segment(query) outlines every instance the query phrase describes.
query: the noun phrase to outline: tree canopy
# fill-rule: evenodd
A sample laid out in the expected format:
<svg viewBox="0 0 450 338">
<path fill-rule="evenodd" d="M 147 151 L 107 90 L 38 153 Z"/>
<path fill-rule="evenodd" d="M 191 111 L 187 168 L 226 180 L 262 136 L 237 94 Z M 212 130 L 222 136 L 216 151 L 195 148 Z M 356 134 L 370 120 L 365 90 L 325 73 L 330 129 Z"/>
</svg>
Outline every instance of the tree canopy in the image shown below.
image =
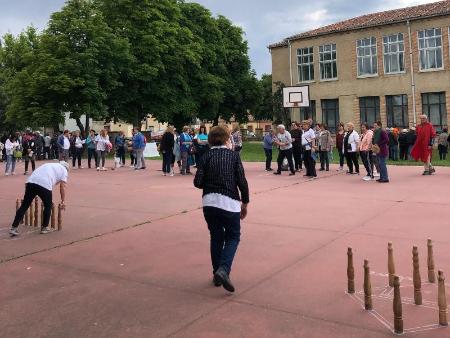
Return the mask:
<svg viewBox="0 0 450 338">
<path fill-rule="evenodd" d="M 248 54 L 248 47 L 242 29 L 223 16 L 214 17 L 209 10 L 196 3 L 188 3 L 181 0 L 68 0 L 61 10 L 52 14 L 46 29 L 39 33 L 32 26 L 17 36 L 6 34 L 0 42 L 0 128 L 3 120 L 21 127 L 55 126 L 64 120 L 64 112 L 70 112 L 81 130 L 88 127 L 89 117 L 99 120 L 121 120 L 138 126 L 149 114 L 161 121 L 180 125 L 191 122 L 195 118 L 216 122 L 221 119 L 245 122 L 250 112 L 268 118 L 272 117 L 267 90 L 272 78 L 264 77 L 259 81 L 252 70 Z M 82 114 L 86 116 L 86 123 L 80 120 Z"/>
</svg>

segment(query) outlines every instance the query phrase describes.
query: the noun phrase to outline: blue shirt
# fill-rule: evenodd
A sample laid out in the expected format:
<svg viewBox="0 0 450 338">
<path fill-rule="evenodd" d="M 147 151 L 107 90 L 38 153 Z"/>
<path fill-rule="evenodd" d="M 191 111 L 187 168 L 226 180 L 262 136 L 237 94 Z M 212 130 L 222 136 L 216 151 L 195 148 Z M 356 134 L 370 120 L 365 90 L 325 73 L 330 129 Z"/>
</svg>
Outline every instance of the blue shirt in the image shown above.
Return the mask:
<svg viewBox="0 0 450 338">
<path fill-rule="evenodd" d="M 272 149 L 273 147 L 273 138 L 269 133 L 265 135 L 263 141 L 263 145 L 264 149 Z"/>
<path fill-rule="evenodd" d="M 145 145 L 144 136 L 140 133 L 138 133 L 134 135 L 132 139 L 133 149 L 137 150 L 144 149 L 145 149 Z"/>
<path fill-rule="evenodd" d="M 192 138 L 189 134 L 185 133 L 182 133 L 180 137 L 180 148 L 181 152 L 188 152 L 188 151 L 191 146 L 190 144 L 185 144 L 185 142 L 192 142 Z"/>
</svg>

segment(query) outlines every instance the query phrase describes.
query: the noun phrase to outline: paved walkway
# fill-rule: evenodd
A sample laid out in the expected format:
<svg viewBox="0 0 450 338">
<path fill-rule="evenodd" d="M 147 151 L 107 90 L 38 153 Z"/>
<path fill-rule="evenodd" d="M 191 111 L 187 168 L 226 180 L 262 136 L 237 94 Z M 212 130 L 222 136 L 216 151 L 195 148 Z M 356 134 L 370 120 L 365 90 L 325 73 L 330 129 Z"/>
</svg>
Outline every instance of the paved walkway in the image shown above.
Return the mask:
<svg viewBox="0 0 450 338">
<path fill-rule="evenodd" d="M 251 337 L 392 337 L 392 290 L 387 287 L 387 241 L 393 241 L 397 272 L 402 277 L 403 317 L 408 337 L 442 337 L 450 335 L 450 329 L 435 327 L 438 321 L 436 285 L 426 284 L 426 239 L 433 238 L 436 268 L 444 270 L 450 279 L 450 243 L 449 196 L 450 169 L 439 168 L 436 176 L 422 178 L 420 167 L 389 167 L 392 184 L 365 183 L 358 177 L 330 172 L 313 181 L 300 177 L 276 176 L 261 171 L 261 164 L 245 164 L 251 190 L 251 203 L 248 217 L 242 224 L 242 238 L 232 275 L 237 291 L 233 296 L 211 285 L 211 271 L 208 251 L 209 237 L 201 210 L 201 192 L 193 188 L 191 177 L 164 177 L 155 169 L 160 163 L 151 162 L 150 171 L 134 172 L 128 168 L 104 173 L 86 170 L 71 171 L 68 198 L 68 208 L 64 215 L 64 230 L 44 236 L 21 226 L 22 236 L 12 241 L 6 233 L 14 212 L 16 199 L 22 195 L 24 176 L 0 177 L 0 337 Z M 410 305 L 413 295 L 411 250 L 413 245 L 419 245 L 423 290 L 424 306 Z M 362 265 L 365 258 L 370 260 L 375 312 L 368 313 L 361 308 L 363 273 Z M 346 294 L 346 253 L 348 245 L 354 248 L 357 293 L 353 298 Z"/>
</svg>

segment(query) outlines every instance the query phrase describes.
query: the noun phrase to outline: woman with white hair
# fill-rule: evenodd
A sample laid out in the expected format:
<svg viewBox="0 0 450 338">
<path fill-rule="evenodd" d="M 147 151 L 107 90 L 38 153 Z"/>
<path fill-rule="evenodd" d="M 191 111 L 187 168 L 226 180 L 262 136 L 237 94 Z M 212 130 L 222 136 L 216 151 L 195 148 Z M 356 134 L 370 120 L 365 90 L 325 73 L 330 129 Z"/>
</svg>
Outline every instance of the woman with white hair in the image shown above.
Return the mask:
<svg viewBox="0 0 450 338">
<path fill-rule="evenodd" d="M 358 156 L 357 158 L 360 139 L 358 133 L 354 129 L 354 124 L 350 122 L 347 125 L 347 131 L 344 137 L 343 151 L 347 160 L 348 169 L 347 174 L 354 174 L 359 175 L 359 169 Z"/>
<path fill-rule="evenodd" d="M 278 132 L 274 141 L 274 142 L 279 148 L 279 152 L 277 160 L 278 164 L 278 170 L 273 175 L 281 175 L 282 164 L 286 157 L 289 165 L 290 172 L 289 176 L 295 175 L 295 173 L 293 161 L 292 138 L 290 134 L 286 129 L 284 125 L 280 125 L 276 128 Z"/>
</svg>

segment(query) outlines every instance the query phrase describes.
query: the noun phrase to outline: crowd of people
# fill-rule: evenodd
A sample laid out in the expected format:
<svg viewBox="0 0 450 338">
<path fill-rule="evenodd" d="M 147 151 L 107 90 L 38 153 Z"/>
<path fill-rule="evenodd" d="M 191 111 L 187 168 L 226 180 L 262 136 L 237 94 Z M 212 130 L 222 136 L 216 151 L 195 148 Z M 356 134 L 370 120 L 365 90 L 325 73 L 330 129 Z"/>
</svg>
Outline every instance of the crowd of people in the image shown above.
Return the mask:
<svg viewBox="0 0 450 338">
<path fill-rule="evenodd" d="M 281 175 L 283 168 L 289 169 L 291 176 L 303 170 L 303 164 L 306 171 L 304 176 L 310 178 L 317 178 L 316 163 L 320 163 L 320 171 L 329 171 L 333 155 L 333 148 L 336 147 L 339 158 L 339 166 L 338 171 L 344 171 L 344 162 L 347 166 L 347 175 L 360 175 L 360 160 L 367 174 L 361 178 L 366 181 L 375 180 L 380 183 L 389 183 L 389 178 L 386 164 L 387 158 L 394 161 L 411 159 L 425 163 L 423 175 L 431 175 L 435 173 L 435 169 L 431 163 L 432 151 L 436 141 L 440 159 L 445 161 L 450 139 L 447 128 L 444 128 L 437 138 L 435 129 L 428 120 L 427 115 L 420 115 L 420 124 L 410 130 L 394 128 L 384 128 L 380 120 L 371 125 L 364 123 L 360 125 L 361 135 L 355 129 L 355 125 L 350 122 L 345 125 L 341 122 L 337 128 L 335 138 L 333 138 L 326 124 L 314 123 L 311 119 L 300 122 L 293 122 L 289 132 L 284 125 L 279 125 L 275 131 L 269 130 L 263 138 L 263 147 L 266 158 L 266 171 L 273 171 L 272 164 L 273 147 L 278 147 L 277 169 L 273 174 Z"/>
<path fill-rule="evenodd" d="M 107 171 L 106 164 L 106 159 L 109 154 L 114 158 L 114 169 L 126 166 L 126 154 L 129 153 L 130 167 L 136 170 L 146 170 L 144 152 L 147 142 L 147 137 L 134 127 L 131 138 L 127 138 L 123 132 L 111 138 L 105 128 L 98 133 L 94 130 L 90 130 L 87 136 L 83 136 L 79 131 L 70 132 L 66 130 L 52 135 L 48 134 L 42 136 L 40 132 L 27 129 L 23 133 L 19 132 L 9 135 L 4 135 L 0 141 L 1 160 L 5 162 L 5 176 L 16 175 L 16 162 L 25 161 L 24 176 L 36 169 L 36 161 L 45 160 L 56 160 L 71 163 L 73 169 L 84 169 L 83 162 L 87 164 L 88 169 L 94 168 L 98 171 Z M 206 126 L 202 125 L 197 131 L 188 126 L 184 126 L 180 134 L 172 125 L 167 128 L 160 141 L 158 149 L 163 159 L 162 171 L 164 176 L 175 176 L 175 164 L 177 164 L 180 175 L 191 175 L 191 167 L 196 167 L 209 148 L 208 141 L 208 134 Z M 242 148 L 242 136 L 238 125 L 230 135 L 230 141 L 233 145 L 235 151 L 239 152 Z"/>
<path fill-rule="evenodd" d="M 435 170 L 431 163 L 431 155 L 433 146 L 436 141 L 440 160 L 446 160 L 450 139 L 446 128 L 436 137 L 436 132 L 424 114 L 419 125 L 410 129 L 384 128 L 380 121 L 370 125 L 362 122 L 359 135 L 353 123 L 339 124 L 334 137 L 326 125 L 309 120 L 291 123 L 290 129 L 281 124 L 274 130 L 267 131 L 263 139 L 263 147 L 266 159 L 265 171 L 273 171 L 272 166 L 273 147 L 278 148 L 277 168 L 273 174 L 280 175 L 286 168 L 291 176 L 305 169 L 304 177 L 317 178 L 317 171 L 329 171 L 335 147 L 339 158 L 338 171 L 344 171 L 345 163 L 348 175 L 360 175 L 360 163 L 366 172 L 362 179 L 366 181 L 376 180 L 382 183 L 389 182 L 386 166 L 386 159 L 394 161 L 411 159 L 424 162 L 424 175 L 434 174 Z M 6 162 L 5 175 L 15 175 L 16 161 L 25 161 L 24 174 L 35 170 L 37 160 L 56 160 L 70 162 L 73 168 L 83 169 L 83 162 L 87 162 L 87 168 L 95 168 L 99 171 L 106 171 L 106 159 L 109 153 L 115 159 L 113 169 L 126 166 L 126 154 L 129 153 L 130 167 L 137 171 L 146 169 L 144 155 L 147 139 L 138 128 L 133 128 L 133 137 L 127 138 L 122 132 L 111 138 L 105 128 L 98 133 L 92 129 L 85 138 L 79 131 L 70 132 L 67 130 L 53 135 L 34 132 L 28 129 L 24 132 L 2 137 L 0 145 L 2 149 L 2 159 Z M 208 142 L 208 131 L 204 124 L 197 130 L 185 125 L 180 133 L 172 126 L 168 127 L 162 136 L 158 148 L 163 160 L 162 171 L 164 176 L 174 176 L 176 166 L 181 175 L 191 175 L 191 167 L 196 167 L 210 148 Z M 235 152 L 240 153 L 243 146 L 243 140 L 239 125 L 235 124 L 230 133 L 230 141 Z M 316 172 L 316 163 L 321 165 Z M 426 143 L 422 137 L 429 138 Z"/>
</svg>

